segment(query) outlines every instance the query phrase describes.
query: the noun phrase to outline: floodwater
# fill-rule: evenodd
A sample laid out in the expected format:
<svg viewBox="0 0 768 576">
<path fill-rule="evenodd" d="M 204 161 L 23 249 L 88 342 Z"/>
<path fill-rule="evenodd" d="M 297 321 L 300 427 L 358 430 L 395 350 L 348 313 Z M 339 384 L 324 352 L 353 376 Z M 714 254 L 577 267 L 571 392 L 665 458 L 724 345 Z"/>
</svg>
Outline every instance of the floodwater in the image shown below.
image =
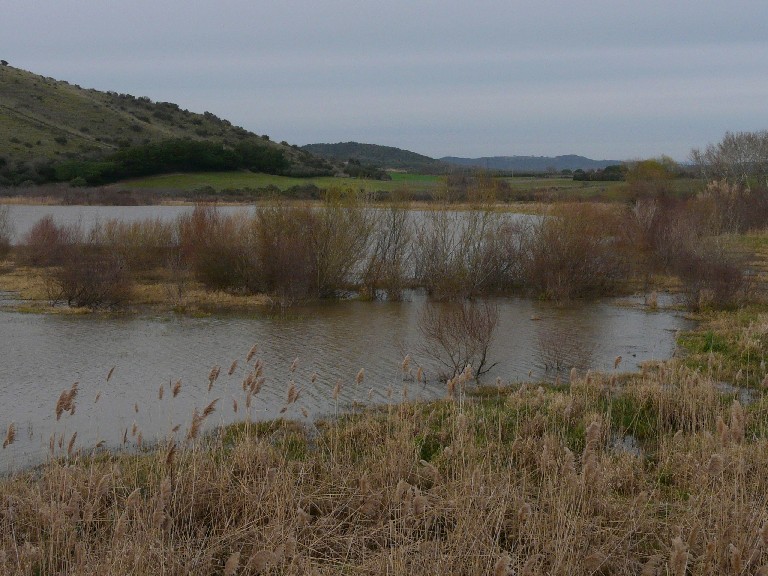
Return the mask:
<svg viewBox="0 0 768 576">
<path fill-rule="evenodd" d="M 217 398 L 216 411 L 207 419 L 206 428 L 245 419 L 263 420 L 282 416 L 309 421 L 363 404 L 444 397 L 447 389 L 438 376 L 440 368 L 426 348 L 417 323 L 427 299 L 421 292 L 412 292 L 401 302 L 340 301 L 289 309 L 285 315 L 264 311 L 248 315 L 191 318 L 172 315 L 106 316 L 97 314 L 82 316 L 21 314 L 12 311 L 13 295 L 0 294 L 0 431 L 15 423 L 16 441 L 0 451 L 0 473 L 11 472 L 46 460 L 53 437 L 54 455 L 66 454 L 73 433 L 78 433 L 72 448 L 87 451 L 103 440 L 106 447 L 135 446 L 140 436 L 146 444 L 167 438 L 178 425 L 177 438 L 183 439 L 195 409 L 200 411 Z M 613 370 L 615 357 L 622 356 L 621 370 L 633 370 L 643 361 L 668 358 L 674 351 L 676 331 L 692 326 L 681 314 L 668 309 L 645 311 L 641 299 L 607 300 L 562 307 L 521 298 L 496 299 L 500 317 L 488 358 L 496 366 L 483 378 L 486 383 L 565 377 L 573 365 L 582 369 Z M 139 220 L 154 217 L 173 219 L 191 206 L 92 207 L 72 206 L 11 206 L 17 240 L 41 217 L 50 213 L 58 223 L 80 222 L 86 227 L 109 218 Z M 257 358 L 263 362 L 265 383 L 248 408 L 241 383 Z M 58 421 L 54 410 L 60 393 L 78 382 L 75 414 L 64 413 Z M 410 354 L 412 371 L 422 365 L 427 382 L 418 382 L 401 371 L 404 355 Z M 300 392 L 299 400 L 286 407 L 287 391 L 292 381 Z M 219 378 L 209 390 L 208 374 L 217 365 L 221 367 Z M 258 352 L 248 365 L 245 356 L 255 343 Z M 182 388 L 175 398 L 170 389 L 180 379 Z M 355 383 L 360 368 L 365 370 L 362 383 Z M 333 389 L 341 381 L 341 391 L 334 400 Z"/>
<path fill-rule="evenodd" d="M 438 377 L 438 366 L 424 348 L 417 323 L 426 299 L 421 293 L 410 293 L 404 302 L 338 302 L 290 309 L 286 315 L 227 316 L 188 318 L 171 315 L 134 317 L 39 315 L 0 310 L 0 428 L 14 422 L 18 439 L 0 453 L 0 472 L 15 470 L 46 459 L 51 437 L 55 435 L 56 454 L 65 453 L 73 432 L 78 432 L 74 447 L 88 450 L 102 440 L 110 447 L 136 443 L 139 433 L 145 443 L 165 438 L 179 424 L 178 437 L 183 438 L 195 408 L 201 411 L 211 400 L 220 399 L 206 427 L 246 419 L 262 420 L 282 416 L 310 421 L 357 404 L 396 402 L 406 393 L 409 399 L 444 397 L 446 389 Z M 675 331 L 691 326 L 680 314 L 666 310 L 650 312 L 624 302 L 608 300 L 564 308 L 524 299 L 498 299 L 499 319 L 488 361 L 497 363 L 485 377 L 485 382 L 554 378 L 557 366 L 564 378 L 571 366 L 612 371 L 616 356 L 624 357 L 620 369 L 630 371 L 646 360 L 667 358 L 673 353 Z M 247 411 L 242 381 L 256 359 L 263 361 L 265 383 Z M 57 422 L 55 415 L 56 400 L 76 381 L 79 388 L 74 415 L 65 412 Z M 412 357 L 412 369 L 423 365 L 426 384 L 403 377 L 402 362 L 406 353 Z M 300 398 L 282 414 L 291 380 L 300 392 Z M 216 365 L 221 366 L 220 376 L 209 391 L 208 373 Z M 178 397 L 171 395 L 171 386 L 180 379 L 182 383 Z M 258 351 L 248 366 L 246 355 L 255 343 Z M 343 385 L 336 401 L 333 389 L 339 380 Z M 358 385 L 355 376 L 364 368 L 364 380 Z M 239 364 L 228 374 L 234 360 Z"/>
</svg>

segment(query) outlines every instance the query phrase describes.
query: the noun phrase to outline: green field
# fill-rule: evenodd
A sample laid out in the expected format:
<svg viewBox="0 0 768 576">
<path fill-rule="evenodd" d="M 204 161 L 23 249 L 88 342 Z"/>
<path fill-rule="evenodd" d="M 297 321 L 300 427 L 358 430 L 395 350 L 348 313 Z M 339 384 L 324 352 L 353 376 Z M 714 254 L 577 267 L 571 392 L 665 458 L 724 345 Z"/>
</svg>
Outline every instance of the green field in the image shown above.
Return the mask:
<svg viewBox="0 0 768 576">
<path fill-rule="evenodd" d="M 121 189 L 131 189 L 188 192 L 209 188 L 217 192 L 236 190 L 255 190 L 274 187 L 281 191 L 312 185 L 324 190 L 333 189 L 361 191 L 365 193 L 399 191 L 414 194 L 437 192 L 449 188 L 445 176 L 410 174 L 395 172 L 391 173 L 392 180 L 386 181 L 333 177 L 298 178 L 240 171 L 212 173 L 182 173 L 161 175 L 126 181 L 113 185 Z M 562 201 L 585 200 L 624 201 L 628 199 L 629 191 L 626 182 L 584 182 L 562 177 L 505 177 L 498 180 L 505 185 L 497 189 L 497 198 L 501 201 Z M 673 196 L 686 196 L 695 192 L 700 181 L 689 179 L 676 179 L 668 183 Z"/>
<path fill-rule="evenodd" d="M 295 186 L 314 185 L 322 189 L 335 188 L 361 190 L 367 192 L 405 190 L 415 192 L 435 189 L 441 182 L 441 177 L 393 173 L 391 181 L 384 181 L 334 177 L 296 178 L 241 171 L 234 172 L 208 173 L 185 173 L 154 176 L 136 180 L 125 181 L 116 186 L 125 188 L 191 191 L 206 187 L 210 187 L 218 191 L 236 189 L 256 189 L 274 186 L 281 190 L 286 190 Z"/>
</svg>

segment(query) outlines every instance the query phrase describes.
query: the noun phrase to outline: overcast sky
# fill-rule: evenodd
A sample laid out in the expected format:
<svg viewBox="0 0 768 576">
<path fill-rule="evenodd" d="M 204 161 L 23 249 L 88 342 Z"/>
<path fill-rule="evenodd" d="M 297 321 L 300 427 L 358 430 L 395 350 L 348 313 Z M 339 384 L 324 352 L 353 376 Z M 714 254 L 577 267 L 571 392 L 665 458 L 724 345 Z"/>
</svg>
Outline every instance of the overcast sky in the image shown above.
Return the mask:
<svg viewBox="0 0 768 576">
<path fill-rule="evenodd" d="M 396 146 L 431 156 L 538 155 L 580 154 L 597 159 L 624 159 L 668 155 L 684 161 L 692 148 L 719 141 L 725 132 L 768 129 L 768 2 L 729 0 L 676 2 L 672 0 L 429 1 L 407 0 L 346 1 L 160 0 L 1 0 L 0 5 L 0 56 L 14 66 L 100 90 L 112 90 L 176 103 L 195 112 L 210 111 L 252 131 L 296 144 L 355 141 Z"/>
</svg>

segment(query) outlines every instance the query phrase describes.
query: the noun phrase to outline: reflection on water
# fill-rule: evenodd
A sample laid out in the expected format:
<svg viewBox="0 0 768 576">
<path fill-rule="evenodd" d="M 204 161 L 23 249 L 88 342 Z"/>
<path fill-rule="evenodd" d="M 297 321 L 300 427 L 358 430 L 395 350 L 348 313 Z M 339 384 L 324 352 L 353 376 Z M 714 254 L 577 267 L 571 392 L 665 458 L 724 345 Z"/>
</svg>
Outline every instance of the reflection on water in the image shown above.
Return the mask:
<svg viewBox="0 0 768 576">
<path fill-rule="evenodd" d="M 158 218 L 164 220 L 171 221 L 181 214 L 191 212 L 194 208 L 188 205 L 182 206 L 167 205 L 153 206 L 72 206 L 50 205 L 10 205 L 10 217 L 13 224 L 14 232 L 13 241 L 18 244 L 37 221 L 46 216 L 51 216 L 57 224 L 62 225 L 80 224 L 87 230 L 92 228 L 95 224 L 105 222 L 110 219 L 117 219 L 127 222 L 132 222 Z M 234 212 L 254 209 L 249 207 L 237 206 L 225 206 L 218 208 L 224 212 Z"/>
<path fill-rule="evenodd" d="M 292 379 L 301 392 L 299 401 L 288 409 L 284 416 L 310 420 L 356 403 L 398 401 L 406 385 L 409 399 L 443 397 L 446 387 L 435 379 L 436 367 L 425 365 L 427 383 L 404 382 L 400 367 L 405 354 L 410 353 L 415 365 L 424 360 L 417 354 L 419 339 L 417 324 L 424 297 L 414 293 L 404 302 L 344 302 L 291 309 L 286 317 L 265 315 L 193 319 L 170 316 L 118 318 L 20 314 L 0 311 L 0 354 L 4 365 L 0 379 L 0 428 L 14 421 L 18 431 L 16 442 L 0 453 L 0 473 L 45 459 L 51 435 L 64 436 L 63 451 L 72 433 L 77 431 L 77 446 L 88 448 L 103 440 L 110 446 L 119 446 L 126 432 L 130 442 L 134 421 L 145 442 L 163 438 L 178 423 L 182 439 L 194 408 L 202 408 L 215 398 L 221 398 L 208 426 L 246 418 L 242 381 L 250 368 L 244 360 L 253 343 L 259 347 L 255 358 L 264 361 L 266 381 L 250 408 L 251 419 L 279 417 Z M 607 301 L 562 308 L 522 299 L 499 299 L 499 323 L 489 359 L 498 363 L 486 377 L 490 383 L 498 376 L 506 382 L 531 378 L 551 378 L 544 365 L 555 357 L 561 370 L 576 365 L 611 371 L 616 355 L 625 358 L 620 369 L 631 370 L 644 360 L 667 358 L 674 350 L 674 331 L 689 326 L 682 317 L 667 311 L 649 313 Z M 76 413 L 55 420 L 54 408 L 60 393 L 79 381 Z M 214 364 L 222 367 L 220 378 L 208 393 L 208 374 Z M 170 386 L 181 378 L 183 388 L 175 399 L 170 392 Z M 336 382 L 343 382 L 337 405 L 331 395 Z M 366 368 L 362 384 L 354 383 L 359 369 Z M 239 363 L 231 377 L 227 372 L 235 359 Z M 105 378 L 114 365 L 115 371 L 108 383 Z M 289 366 L 298 358 L 296 370 L 292 373 Z M 165 387 L 162 400 L 158 398 L 159 387 Z"/>
</svg>

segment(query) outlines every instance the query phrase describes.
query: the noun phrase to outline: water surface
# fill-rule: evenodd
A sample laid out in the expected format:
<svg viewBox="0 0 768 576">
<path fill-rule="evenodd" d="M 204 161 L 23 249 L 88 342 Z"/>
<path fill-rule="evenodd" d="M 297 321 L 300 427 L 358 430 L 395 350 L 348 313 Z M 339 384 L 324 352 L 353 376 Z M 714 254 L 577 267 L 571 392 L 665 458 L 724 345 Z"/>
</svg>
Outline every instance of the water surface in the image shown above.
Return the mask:
<svg viewBox="0 0 768 576">
<path fill-rule="evenodd" d="M 88 449 L 103 439 L 108 446 L 120 446 L 125 435 L 134 444 L 131 432 L 135 423 L 145 442 L 165 438 L 176 424 L 183 438 L 193 412 L 219 397 L 216 412 L 209 418 L 208 427 L 247 418 L 258 419 L 280 417 L 291 380 L 301 392 L 299 400 L 282 415 L 309 421 L 359 403 L 398 401 L 406 388 L 409 399 L 444 397 L 445 385 L 437 378 L 437 366 L 427 358 L 418 328 L 418 319 L 426 299 L 421 293 L 411 293 L 405 302 L 338 302 L 290 309 L 286 316 L 268 314 L 190 318 L 167 315 L 130 317 L 39 315 L 0 311 L 0 356 L 4 365 L 0 377 L 0 426 L 4 430 L 11 421 L 17 425 L 17 441 L 0 453 L 0 472 L 16 469 L 45 459 L 52 434 L 62 439 L 64 453 L 73 432 L 78 432 L 75 446 Z M 525 299 L 498 299 L 499 323 L 488 359 L 497 364 L 486 377 L 486 382 L 554 378 L 555 363 L 565 375 L 571 366 L 612 371 L 615 357 L 623 356 L 621 369 L 632 370 L 645 360 L 668 358 L 673 352 L 675 331 L 691 326 L 682 316 L 670 311 L 649 312 L 609 300 L 570 307 L 559 307 Z M 254 343 L 259 347 L 256 357 L 264 362 L 266 381 L 247 416 L 242 382 L 249 368 L 245 356 Z M 77 410 L 55 421 L 55 405 L 60 393 L 78 381 Z M 423 363 L 427 383 L 404 380 L 401 366 L 404 354 L 411 354 L 413 367 Z M 208 392 L 208 374 L 214 365 L 221 365 L 221 376 Z M 173 399 L 169 387 L 178 380 L 182 381 L 181 393 Z M 360 368 L 366 369 L 363 383 L 356 384 L 354 379 Z M 343 384 L 336 402 L 331 394 L 338 381 Z M 226 374 L 235 359 L 239 362 L 232 375 Z M 106 376 L 114 365 L 115 371 L 108 383 Z M 160 387 L 165 388 L 162 401 L 157 396 Z M 295 372 L 289 369 L 297 358 Z"/>
</svg>

